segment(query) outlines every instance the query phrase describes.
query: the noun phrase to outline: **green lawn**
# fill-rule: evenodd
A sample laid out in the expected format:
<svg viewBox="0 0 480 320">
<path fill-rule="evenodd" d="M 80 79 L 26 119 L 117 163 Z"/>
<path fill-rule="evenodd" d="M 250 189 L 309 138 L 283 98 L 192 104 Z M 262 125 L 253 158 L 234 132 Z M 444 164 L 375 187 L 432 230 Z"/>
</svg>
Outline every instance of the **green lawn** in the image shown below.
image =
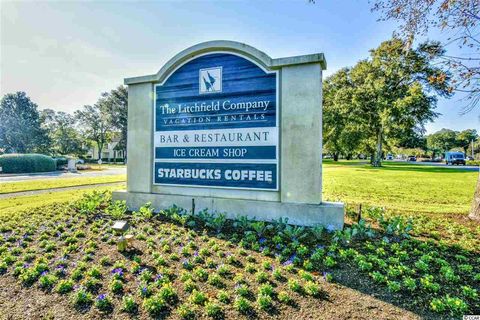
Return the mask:
<svg viewBox="0 0 480 320">
<path fill-rule="evenodd" d="M 61 191 L 45 193 L 28 196 L 22 196 L 0 199 L 0 215 L 8 213 L 24 211 L 56 203 L 58 204 L 73 201 L 79 199 L 86 193 L 96 190 L 101 191 L 106 190 L 110 191 L 124 189 L 126 185 L 115 186 L 90 188 L 79 190 Z"/>
<path fill-rule="evenodd" d="M 472 199 L 478 172 L 428 166 L 416 164 L 395 162 L 385 162 L 382 168 L 374 168 L 369 165 L 356 161 L 340 161 L 336 163 L 328 159 L 324 163 L 323 182 L 324 186 L 323 193 L 323 198 L 328 201 L 341 201 L 354 206 L 360 204 L 372 206 L 379 206 L 398 212 L 439 213 L 456 213 L 463 214 L 468 212 Z"/>
<path fill-rule="evenodd" d="M 15 192 L 28 191 L 67 187 L 89 185 L 105 183 L 123 182 L 126 181 L 126 175 L 121 174 L 119 175 L 113 175 L 97 177 L 64 178 L 48 179 L 26 181 L 16 182 L 0 183 L 0 194 Z"/>
</svg>

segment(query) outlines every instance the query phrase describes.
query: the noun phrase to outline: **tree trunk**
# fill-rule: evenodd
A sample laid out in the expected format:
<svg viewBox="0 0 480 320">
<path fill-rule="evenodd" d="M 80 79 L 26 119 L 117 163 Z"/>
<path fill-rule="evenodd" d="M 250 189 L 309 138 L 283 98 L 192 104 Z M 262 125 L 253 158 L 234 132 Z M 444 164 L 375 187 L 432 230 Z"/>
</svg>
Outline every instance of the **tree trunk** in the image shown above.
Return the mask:
<svg viewBox="0 0 480 320">
<path fill-rule="evenodd" d="M 379 167 L 381 166 L 382 156 L 382 143 L 383 137 L 382 130 L 380 129 L 377 135 L 377 146 L 375 156 L 373 163 L 374 168 L 375 167 Z"/>
<path fill-rule="evenodd" d="M 474 198 L 472 202 L 472 207 L 469 216 L 471 219 L 480 220 L 480 173 L 479 171 L 479 176 L 477 181 L 476 190 L 475 188 Z"/>
<path fill-rule="evenodd" d="M 340 154 L 335 152 L 333 155 L 333 159 L 334 161 L 338 161 L 339 155 Z"/>
<path fill-rule="evenodd" d="M 103 143 L 97 142 L 98 152 L 98 160 L 101 160 L 102 159 Z"/>
</svg>

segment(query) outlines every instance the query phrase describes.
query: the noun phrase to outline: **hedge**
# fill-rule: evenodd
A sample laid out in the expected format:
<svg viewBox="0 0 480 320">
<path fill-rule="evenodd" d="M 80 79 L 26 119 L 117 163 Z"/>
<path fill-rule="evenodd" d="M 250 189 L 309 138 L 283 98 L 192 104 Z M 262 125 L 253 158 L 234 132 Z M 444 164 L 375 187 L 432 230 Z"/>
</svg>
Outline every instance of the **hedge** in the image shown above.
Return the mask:
<svg viewBox="0 0 480 320">
<path fill-rule="evenodd" d="M 0 167 L 2 167 L 2 173 L 28 173 L 41 172 L 56 171 L 56 161 L 52 158 L 48 156 L 40 154 L 6 154 L 0 156 Z"/>
</svg>

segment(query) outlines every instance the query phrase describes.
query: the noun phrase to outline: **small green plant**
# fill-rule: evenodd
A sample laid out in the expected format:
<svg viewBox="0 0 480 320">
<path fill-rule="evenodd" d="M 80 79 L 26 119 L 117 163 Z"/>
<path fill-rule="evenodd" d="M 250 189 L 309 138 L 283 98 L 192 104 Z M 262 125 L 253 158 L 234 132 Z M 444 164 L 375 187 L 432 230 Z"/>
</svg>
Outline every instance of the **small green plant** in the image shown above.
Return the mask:
<svg viewBox="0 0 480 320">
<path fill-rule="evenodd" d="M 287 286 L 288 284 L 289 289 L 293 291 L 298 293 L 302 293 L 302 287 L 298 281 L 293 278 L 290 278 L 288 281 Z"/>
<path fill-rule="evenodd" d="M 164 300 L 170 303 L 174 303 L 175 302 L 177 298 L 177 294 L 171 283 L 165 283 L 159 290 L 158 295 Z"/>
<path fill-rule="evenodd" d="M 110 291 L 116 294 L 119 294 L 123 292 L 123 282 L 117 279 L 114 279 L 110 282 L 109 287 Z"/>
<path fill-rule="evenodd" d="M 267 283 L 262 285 L 259 288 L 259 294 L 266 295 L 272 297 L 274 296 L 274 290 L 273 286 Z"/>
<path fill-rule="evenodd" d="M 269 277 L 267 273 L 263 271 L 260 271 L 256 273 L 256 281 L 259 283 L 264 283 L 268 281 Z"/>
<path fill-rule="evenodd" d="M 281 303 L 290 304 L 294 301 L 293 300 L 290 296 L 286 291 L 280 291 L 278 294 L 278 299 Z"/>
<path fill-rule="evenodd" d="M 195 290 L 190 294 L 189 300 L 193 303 L 197 305 L 204 305 L 205 303 L 208 299 L 206 295 L 203 292 Z"/>
<path fill-rule="evenodd" d="M 177 308 L 177 312 L 179 316 L 183 319 L 194 319 L 196 314 L 196 308 L 193 306 L 189 304 L 182 304 Z"/>
<path fill-rule="evenodd" d="M 306 294 L 311 296 L 315 297 L 319 296 L 320 292 L 320 286 L 316 283 L 312 281 L 307 281 L 305 284 L 303 289 Z"/>
<path fill-rule="evenodd" d="M 259 294 L 257 297 L 256 301 L 258 305 L 261 310 L 269 310 L 271 309 L 273 305 L 273 301 L 270 295 Z"/>
<path fill-rule="evenodd" d="M 160 315 L 160 313 L 168 309 L 168 304 L 161 296 L 157 295 L 154 295 L 150 297 L 145 299 L 143 303 L 143 308 L 147 311 L 150 316 L 154 317 Z"/>
<path fill-rule="evenodd" d="M 79 289 L 78 291 L 74 293 L 73 298 L 73 304 L 77 307 L 81 307 L 86 305 L 90 305 L 93 301 L 92 298 L 91 293 L 90 293 L 83 289 Z"/>
<path fill-rule="evenodd" d="M 224 284 L 222 278 L 217 274 L 214 273 L 209 275 L 207 283 L 218 288 L 223 288 L 224 286 Z"/>
<path fill-rule="evenodd" d="M 190 293 L 194 291 L 192 290 L 198 290 L 198 287 L 192 279 L 189 279 L 184 282 L 184 289 L 185 291 Z"/>
<path fill-rule="evenodd" d="M 466 297 L 473 300 L 477 300 L 478 296 L 478 294 L 477 289 L 475 289 L 469 286 L 462 286 L 462 294 Z"/>
<path fill-rule="evenodd" d="M 87 275 L 94 278 L 99 279 L 103 276 L 102 275 L 100 269 L 98 267 L 94 266 L 95 267 L 91 267 L 87 272 Z"/>
<path fill-rule="evenodd" d="M 55 275 L 51 274 L 44 274 L 40 276 L 39 281 L 39 286 L 44 289 L 50 289 L 55 285 L 58 280 L 58 279 Z"/>
<path fill-rule="evenodd" d="M 228 304 L 230 301 L 230 297 L 227 291 L 223 290 L 219 290 L 217 293 L 217 299 L 221 302 L 225 304 Z"/>
<path fill-rule="evenodd" d="M 237 297 L 234 303 L 234 308 L 241 313 L 246 314 L 247 314 L 252 311 L 252 307 L 249 301 L 246 299 L 242 297 Z"/>
<path fill-rule="evenodd" d="M 107 214 L 111 215 L 114 219 L 118 220 L 123 218 L 127 210 L 126 201 L 114 201 L 110 203 L 110 204 L 105 210 Z"/>
<path fill-rule="evenodd" d="M 99 310 L 104 312 L 109 311 L 112 309 L 112 303 L 108 296 L 106 294 L 102 294 L 98 296 L 95 301 L 95 308 L 96 306 Z"/>
<path fill-rule="evenodd" d="M 69 293 L 73 289 L 74 283 L 72 280 L 61 280 L 57 285 L 54 290 L 58 293 L 63 294 Z"/>
<path fill-rule="evenodd" d="M 389 291 L 393 292 L 397 292 L 401 290 L 401 284 L 397 281 L 391 281 L 387 280 L 387 286 L 389 290 Z"/>
<path fill-rule="evenodd" d="M 239 284 L 235 286 L 235 291 L 239 296 L 244 297 L 248 297 L 250 294 L 250 290 L 249 290 L 247 285 L 245 284 Z"/>
<path fill-rule="evenodd" d="M 122 311 L 132 314 L 136 313 L 138 310 L 138 305 L 132 295 L 127 295 L 122 298 Z"/>
<path fill-rule="evenodd" d="M 221 317 L 223 312 L 221 306 L 214 302 L 207 302 L 205 305 L 205 312 L 207 316 L 214 318 L 219 318 Z"/>
<path fill-rule="evenodd" d="M 417 287 L 416 280 L 410 277 L 405 277 L 403 281 L 403 286 L 408 290 L 411 292 L 415 291 Z"/>
</svg>

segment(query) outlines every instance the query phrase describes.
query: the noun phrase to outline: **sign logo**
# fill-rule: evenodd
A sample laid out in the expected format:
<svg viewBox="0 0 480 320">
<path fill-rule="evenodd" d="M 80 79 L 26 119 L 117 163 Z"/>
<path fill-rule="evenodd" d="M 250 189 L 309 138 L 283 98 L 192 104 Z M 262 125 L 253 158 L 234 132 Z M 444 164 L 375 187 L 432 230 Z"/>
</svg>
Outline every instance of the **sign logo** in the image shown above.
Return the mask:
<svg viewBox="0 0 480 320">
<path fill-rule="evenodd" d="M 199 90 L 200 94 L 215 93 L 222 92 L 222 67 L 213 67 L 215 68 L 201 69 L 199 71 L 199 84 L 200 82 Z"/>
</svg>

